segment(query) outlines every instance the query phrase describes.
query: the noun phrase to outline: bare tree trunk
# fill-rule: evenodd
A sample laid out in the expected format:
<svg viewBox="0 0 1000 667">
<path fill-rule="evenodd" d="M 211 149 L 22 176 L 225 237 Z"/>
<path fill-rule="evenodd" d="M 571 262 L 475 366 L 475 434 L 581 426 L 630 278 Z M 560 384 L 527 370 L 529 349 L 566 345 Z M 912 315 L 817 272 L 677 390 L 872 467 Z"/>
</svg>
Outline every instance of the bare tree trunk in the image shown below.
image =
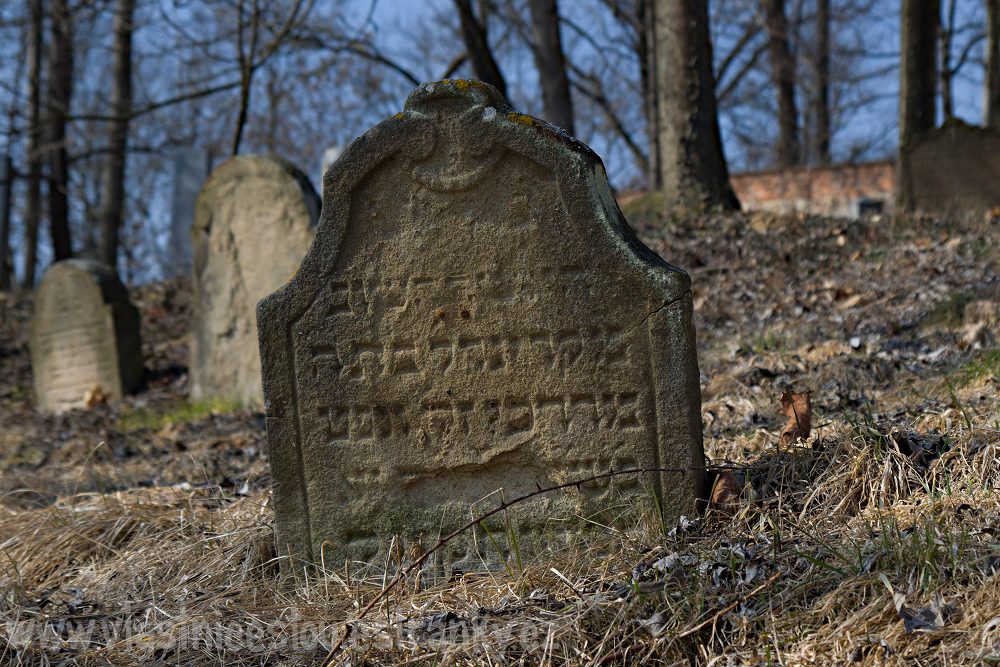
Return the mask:
<svg viewBox="0 0 1000 667">
<path fill-rule="evenodd" d="M 923 132 L 934 128 L 936 123 L 935 114 L 937 26 L 940 20 L 938 0 L 902 0 L 901 15 L 899 145 L 899 159 L 896 171 L 896 188 L 897 206 L 904 211 L 912 208 L 913 201 L 906 152 L 915 137 Z"/>
<path fill-rule="evenodd" d="M 658 165 L 659 155 L 659 128 L 658 105 L 659 99 L 656 93 L 655 43 L 652 0 L 638 0 L 636 5 L 637 43 L 637 56 L 639 61 L 644 114 L 649 145 L 648 156 L 647 179 L 650 189 L 659 190 L 662 186 Z"/>
<path fill-rule="evenodd" d="M 253 76 L 255 72 L 255 64 L 260 16 L 260 11 L 258 0 L 252 0 L 252 5 L 249 26 L 244 22 L 244 1 L 240 0 L 237 6 L 238 23 L 237 34 L 237 47 L 240 69 L 240 96 L 238 112 L 232 144 L 231 155 L 237 155 L 240 148 L 248 115 Z M 249 44 L 246 52 L 244 48 L 245 35 L 244 31 L 249 27 Z"/>
<path fill-rule="evenodd" d="M 132 41 L 135 0 L 118 0 L 115 15 L 115 49 L 113 70 L 112 113 L 118 118 L 110 123 L 108 142 L 110 151 L 103 167 L 102 182 L 102 202 L 100 216 L 101 242 L 101 260 L 112 268 L 116 268 L 119 242 L 119 235 L 123 220 L 125 193 L 125 170 L 129 124 L 128 116 L 131 111 L 132 97 Z"/>
<path fill-rule="evenodd" d="M 984 79 L 985 94 L 984 115 L 984 124 L 988 127 L 1000 130 L 1000 0 L 985 0 L 987 21 L 987 51 L 985 64 L 986 72 Z"/>
<path fill-rule="evenodd" d="M 13 167 L 13 161 L 10 154 L 10 144 L 8 143 L 8 152 L 0 161 L 0 290 L 6 291 L 12 287 L 9 244 L 11 225 L 11 203 L 14 178 Z"/>
<path fill-rule="evenodd" d="M 723 153 L 715 100 L 713 66 L 707 5 L 703 0 L 655 0 L 653 4 L 656 60 L 656 86 L 659 103 L 659 169 L 666 206 L 696 209 L 711 207 L 738 209 L 739 203 L 729 183 L 728 172 Z"/>
<path fill-rule="evenodd" d="M 530 0 L 529 4 L 534 42 L 532 48 L 541 83 L 545 119 L 562 128 L 570 135 L 574 134 L 573 107 L 565 58 L 562 47 L 557 0 Z"/>
<path fill-rule="evenodd" d="M 17 121 L 23 114 L 20 108 L 23 102 L 11 94 L 7 107 L 7 129 L 4 155 L 0 160 L 0 291 L 9 291 L 15 284 L 13 259 L 10 250 L 10 239 L 12 231 L 12 204 L 13 190 L 16 177 L 13 158 L 15 138 L 18 134 Z M 26 60 L 26 54 L 32 47 L 30 40 L 30 27 L 22 33 L 16 60 L 16 65 L 13 77 L 8 82 L 12 91 L 20 88 Z M 27 27 L 31 24 L 29 17 Z"/>
<path fill-rule="evenodd" d="M 816 94 L 814 112 L 816 125 L 815 130 L 815 144 L 817 161 L 821 164 L 829 164 L 831 160 L 830 146 L 831 140 L 830 83 L 830 0 L 817 0 L 817 23 Z"/>
<path fill-rule="evenodd" d="M 939 20 L 938 24 L 941 54 L 940 78 L 942 109 L 944 122 L 951 121 L 954 117 L 953 88 L 953 73 L 951 63 L 951 49 L 955 26 L 956 12 L 956 0 L 949 0 L 947 8 L 947 22 L 946 26 Z"/>
<path fill-rule="evenodd" d="M 507 93 L 505 81 L 489 45 L 485 20 L 481 22 L 476 16 L 469 0 L 454 0 L 459 16 L 462 35 L 475 76 L 480 80 L 493 86 L 506 99 Z"/>
<path fill-rule="evenodd" d="M 69 223 L 68 196 L 69 173 L 66 144 L 66 129 L 72 92 L 73 74 L 72 18 L 68 0 L 51 0 L 51 38 L 48 67 L 48 90 L 49 106 L 47 122 L 46 145 L 50 172 L 48 190 L 49 214 L 54 256 L 57 261 L 71 257 L 72 251 Z"/>
<path fill-rule="evenodd" d="M 768 49 L 773 82 L 777 92 L 779 136 L 776 160 L 778 166 L 784 168 L 796 165 L 800 160 L 797 108 L 795 97 L 795 63 L 792 57 L 789 42 L 788 24 L 784 0 L 762 0 L 762 6 L 768 38 Z"/>
<path fill-rule="evenodd" d="M 28 173 L 27 183 L 23 257 L 23 286 L 29 290 L 33 288 L 37 264 L 38 233 L 41 219 L 41 80 L 42 54 L 44 43 L 43 25 L 44 9 L 42 0 L 27 0 L 30 16 L 28 42 L 28 142 L 27 151 Z"/>
</svg>

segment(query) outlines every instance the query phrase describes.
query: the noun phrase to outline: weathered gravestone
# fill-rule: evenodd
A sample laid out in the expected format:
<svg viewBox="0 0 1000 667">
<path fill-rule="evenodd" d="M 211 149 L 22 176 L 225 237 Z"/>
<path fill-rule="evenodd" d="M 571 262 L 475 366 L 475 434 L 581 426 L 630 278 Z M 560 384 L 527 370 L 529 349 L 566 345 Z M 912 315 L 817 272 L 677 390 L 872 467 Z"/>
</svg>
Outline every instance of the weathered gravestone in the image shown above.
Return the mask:
<svg viewBox="0 0 1000 667">
<path fill-rule="evenodd" d="M 989 128 L 971 126 L 959 120 L 950 120 L 940 127 L 919 134 L 902 153 L 900 157 L 898 180 L 908 204 L 913 210 L 942 214 L 981 213 L 1000 206 L 1000 131 Z"/>
<path fill-rule="evenodd" d="M 315 242 L 290 283 L 257 305 L 270 457 L 275 483 L 276 535 L 280 552 L 327 563 L 376 557 L 394 535 L 421 537 L 425 546 L 470 518 L 470 504 L 490 496 L 475 509 L 480 514 L 506 498 L 617 468 L 667 468 L 671 471 L 598 479 L 568 490 L 543 495 L 512 510 L 524 546 L 549 540 L 548 527 L 600 509 L 623 493 L 657 493 L 668 521 L 691 509 L 703 483 L 700 402 L 689 278 L 637 241 L 615 203 L 599 157 L 549 124 L 509 110 L 494 89 L 482 83 L 458 80 L 428 84 L 411 93 L 404 110 L 357 138 L 325 175 L 323 213 Z M 471 536 L 442 556 L 445 564 L 478 560 Z"/>
<path fill-rule="evenodd" d="M 118 398 L 136 388 L 142 377 L 142 362 L 138 311 L 129 301 L 126 289 L 110 267 L 90 260 L 70 259 L 55 263 L 45 274 L 36 295 L 31 337 L 31 353 L 36 402 L 39 410 L 57 412 L 86 405 L 88 399 L 102 396 Z"/>
<path fill-rule="evenodd" d="M 319 200 L 304 174 L 284 160 L 261 156 L 237 156 L 223 163 L 210 176 L 197 200 L 195 225 L 192 229 L 195 298 L 190 369 L 191 395 L 196 400 L 216 398 L 252 405 L 262 405 L 260 370 L 255 315 L 256 302 L 284 284 L 298 267 L 312 240 L 319 211 Z"/>
</svg>

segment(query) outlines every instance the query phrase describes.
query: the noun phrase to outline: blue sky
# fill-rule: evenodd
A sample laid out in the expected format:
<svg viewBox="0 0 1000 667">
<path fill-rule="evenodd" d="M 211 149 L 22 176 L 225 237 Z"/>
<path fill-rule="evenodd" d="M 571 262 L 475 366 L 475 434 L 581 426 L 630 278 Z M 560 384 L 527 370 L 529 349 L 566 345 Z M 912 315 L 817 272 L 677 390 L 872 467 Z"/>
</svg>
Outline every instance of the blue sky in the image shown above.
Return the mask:
<svg viewBox="0 0 1000 667">
<path fill-rule="evenodd" d="M 861 159 L 878 159 L 890 157 L 895 153 L 898 81 L 899 0 L 871 0 L 871 20 L 853 22 L 845 28 L 844 38 L 864 52 L 854 64 L 859 70 L 878 72 L 864 85 L 864 98 L 845 120 L 834 137 L 834 160 L 853 158 L 855 147 L 864 148 Z M 453 12 L 453 0 L 380 0 L 374 4 L 373 20 L 379 28 L 378 41 L 388 51 L 405 52 L 405 41 L 413 36 L 410 30 L 438 12 Z M 980 124 L 982 116 L 982 69 L 979 63 L 983 49 L 981 43 L 954 81 L 955 115 L 972 124 Z M 611 177 L 634 171 L 632 160 L 622 146 L 604 142 L 600 137 L 591 137 L 592 146 L 606 159 Z M 721 119 L 726 153 L 732 168 L 737 172 L 752 163 L 751 156 L 743 154 L 734 134 L 738 119 L 723 113 Z M 537 85 L 531 62 L 501 62 L 506 78 L 529 88 Z M 980 0 L 959 0 L 959 23 L 976 20 L 981 8 Z M 562 0 L 560 11 L 574 20 L 586 21 L 586 2 Z M 349 0 L 347 8 L 359 25 L 372 8 L 371 0 Z M 763 116 L 751 120 L 766 130 L 773 129 L 773 119 Z M 716 44 L 716 56 L 725 51 L 727 44 Z M 528 108 L 528 112 L 540 113 L 540 109 Z M 522 105 L 534 102 L 530 96 Z M 577 54 L 582 46 L 576 44 Z"/>
</svg>

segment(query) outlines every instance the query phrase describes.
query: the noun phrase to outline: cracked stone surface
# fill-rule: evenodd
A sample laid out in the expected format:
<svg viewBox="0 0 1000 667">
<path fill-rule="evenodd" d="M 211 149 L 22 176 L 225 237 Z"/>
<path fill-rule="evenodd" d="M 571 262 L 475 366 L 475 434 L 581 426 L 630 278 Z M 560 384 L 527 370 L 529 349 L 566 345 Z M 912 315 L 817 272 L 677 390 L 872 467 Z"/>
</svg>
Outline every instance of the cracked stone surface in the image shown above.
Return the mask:
<svg viewBox="0 0 1000 667">
<path fill-rule="evenodd" d="M 422 86 L 410 95 L 402 112 L 376 126 L 352 144 L 325 175 L 323 211 L 315 242 L 291 283 L 259 302 L 258 317 L 279 553 L 296 558 L 342 564 L 344 559 L 377 560 L 395 538 L 405 549 L 424 547 L 505 499 L 617 469 L 643 469 L 642 473 L 594 480 L 517 505 L 510 512 L 521 552 L 557 545 L 588 516 L 610 523 L 622 510 L 659 497 L 667 522 L 692 509 L 703 482 L 700 400 L 689 277 L 641 244 L 626 224 L 609 189 L 601 160 L 587 147 L 540 120 L 510 110 L 492 88 L 474 81 L 446 81 Z M 480 532 L 467 534 L 444 549 L 437 564 L 465 569 L 508 557 L 503 518 L 486 525 L 501 552 Z"/>
<path fill-rule="evenodd" d="M 256 407 L 263 405 L 255 314 L 256 302 L 285 283 L 297 269 L 312 240 L 320 203 L 306 176 L 290 164 L 276 158 L 250 155 L 231 158 L 213 171 L 198 198 L 192 231 L 194 300 L 190 371 L 191 396 L 194 400 L 219 399 Z"/>
</svg>

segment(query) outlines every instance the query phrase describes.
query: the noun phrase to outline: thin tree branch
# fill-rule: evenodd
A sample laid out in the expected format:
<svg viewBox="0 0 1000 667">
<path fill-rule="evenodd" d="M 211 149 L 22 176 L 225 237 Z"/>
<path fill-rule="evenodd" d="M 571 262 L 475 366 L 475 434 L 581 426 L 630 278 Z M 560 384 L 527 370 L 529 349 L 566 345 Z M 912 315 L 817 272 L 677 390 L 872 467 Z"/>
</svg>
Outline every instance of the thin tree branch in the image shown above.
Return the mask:
<svg viewBox="0 0 1000 667">
<path fill-rule="evenodd" d="M 449 79 L 468 59 L 468 52 L 463 52 L 454 58 L 449 64 L 440 78 L 443 79 Z"/>
<path fill-rule="evenodd" d="M 605 94 L 599 78 L 592 73 L 586 73 L 572 63 L 568 63 L 570 68 L 576 76 L 571 82 L 574 89 L 580 92 L 593 101 L 602 111 L 613 127 L 616 132 L 623 140 L 633 156 L 641 170 L 645 173 L 649 165 L 648 155 L 644 152 L 634 139 L 622 120 L 617 114 L 611 102 Z M 589 81 L 594 88 L 589 88 L 581 83 L 581 80 Z"/>
<path fill-rule="evenodd" d="M 766 42 L 757 47 L 748 59 L 725 85 L 717 93 L 717 102 L 721 107 L 724 100 L 726 99 L 735 91 L 746 74 L 756 66 L 760 58 L 768 48 Z M 721 80 L 717 78 L 716 83 L 717 87 L 721 85 Z"/>
<path fill-rule="evenodd" d="M 747 21 L 742 34 L 733 47 L 722 60 L 716 73 L 715 80 L 720 83 L 724 78 L 729 69 L 734 63 L 743 50 L 760 32 L 760 24 L 755 18 Z"/>
</svg>

